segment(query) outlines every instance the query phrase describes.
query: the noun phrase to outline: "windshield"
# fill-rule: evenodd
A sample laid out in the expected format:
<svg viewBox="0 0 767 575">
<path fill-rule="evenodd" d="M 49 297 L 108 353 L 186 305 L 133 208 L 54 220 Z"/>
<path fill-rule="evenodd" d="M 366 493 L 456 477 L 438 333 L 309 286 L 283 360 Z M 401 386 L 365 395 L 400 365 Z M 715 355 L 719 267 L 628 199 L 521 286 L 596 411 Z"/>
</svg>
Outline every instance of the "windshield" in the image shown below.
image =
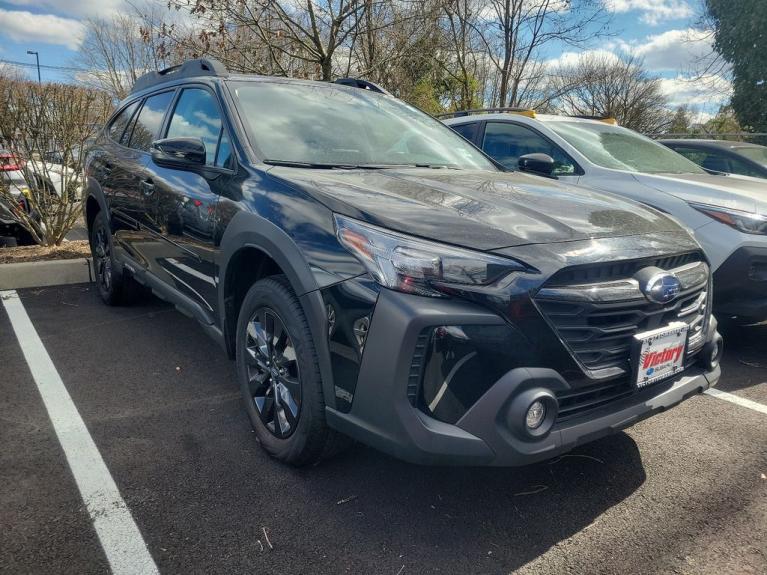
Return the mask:
<svg viewBox="0 0 767 575">
<path fill-rule="evenodd" d="M 749 146 L 747 147 L 737 147 L 733 148 L 733 151 L 740 155 L 764 165 L 767 166 L 767 147 L 761 146 Z"/>
<path fill-rule="evenodd" d="M 440 122 L 396 99 L 360 89 L 328 84 L 318 84 L 279 82 L 230 82 L 240 114 L 247 125 L 250 139 L 267 161 L 326 166 L 356 166 L 385 167 L 395 165 L 411 165 L 491 170 L 495 169 L 492 163 L 475 148 Z"/>
<path fill-rule="evenodd" d="M 703 169 L 688 159 L 664 146 L 631 130 L 598 122 L 577 122 L 553 121 L 546 124 L 593 163 L 603 167 L 642 173 L 661 174 L 706 173 Z"/>
</svg>

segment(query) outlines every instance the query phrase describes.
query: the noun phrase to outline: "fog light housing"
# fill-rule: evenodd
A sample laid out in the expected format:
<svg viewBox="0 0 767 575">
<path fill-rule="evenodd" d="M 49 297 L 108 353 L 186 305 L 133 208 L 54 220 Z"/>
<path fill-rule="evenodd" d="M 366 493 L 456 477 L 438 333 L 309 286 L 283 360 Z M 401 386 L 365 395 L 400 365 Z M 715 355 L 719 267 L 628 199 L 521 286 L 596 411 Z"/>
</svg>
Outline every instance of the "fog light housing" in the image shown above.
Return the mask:
<svg viewBox="0 0 767 575">
<path fill-rule="evenodd" d="M 506 417 L 506 422 L 509 428 L 519 437 L 528 441 L 541 439 L 548 435 L 555 423 L 558 412 L 558 403 L 552 391 L 545 388 L 538 387 L 525 390 L 518 394 L 511 402 Z"/>
<path fill-rule="evenodd" d="M 538 429 L 544 421 L 546 414 L 546 405 L 540 400 L 536 400 L 531 404 L 526 413 L 525 422 L 526 427 L 530 430 Z"/>
</svg>

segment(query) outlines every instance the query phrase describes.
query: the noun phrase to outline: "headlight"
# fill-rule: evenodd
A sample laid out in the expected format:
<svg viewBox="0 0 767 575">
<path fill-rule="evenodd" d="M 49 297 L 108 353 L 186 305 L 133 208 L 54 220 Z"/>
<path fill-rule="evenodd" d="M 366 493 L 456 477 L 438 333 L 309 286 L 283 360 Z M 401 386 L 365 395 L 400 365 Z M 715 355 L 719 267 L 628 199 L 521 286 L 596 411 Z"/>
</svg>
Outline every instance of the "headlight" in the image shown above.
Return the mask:
<svg viewBox="0 0 767 575">
<path fill-rule="evenodd" d="M 738 210 L 728 209 L 699 204 L 689 204 L 694 208 L 717 220 L 742 232 L 750 234 L 754 234 L 767 235 L 767 217 Z"/>
<path fill-rule="evenodd" d="M 443 296 L 439 289 L 446 284 L 470 285 L 479 286 L 493 284 L 511 272 L 526 270 L 525 266 L 518 262 L 507 258 L 422 240 L 386 230 L 336 214 L 335 219 L 337 237 L 341 243 L 360 261 L 375 280 L 382 286 L 404 292 L 435 297 Z"/>
</svg>

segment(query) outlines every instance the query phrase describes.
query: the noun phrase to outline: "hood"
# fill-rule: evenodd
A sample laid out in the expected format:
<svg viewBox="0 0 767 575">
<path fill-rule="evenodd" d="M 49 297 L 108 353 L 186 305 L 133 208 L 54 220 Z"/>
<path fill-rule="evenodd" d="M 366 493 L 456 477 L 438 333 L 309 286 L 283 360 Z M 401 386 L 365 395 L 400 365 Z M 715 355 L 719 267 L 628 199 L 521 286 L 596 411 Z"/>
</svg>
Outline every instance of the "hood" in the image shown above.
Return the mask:
<svg viewBox="0 0 767 575">
<path fill-rule="evenodd" d="M 753 178 L 744 178 L 722 175 L 700 174 L 662 175 L 644 174 L 633 174 L 634 178 L 639 182 L 655 189 L 675 196 L 685 201 L 740 210 L 753 213 L 767 214 L 767 181 Z"/>
<path fill-rule="evenodd" d="M 640 235 L 680 230 L 679 226 L 661 213 L 621 198 L 520 173 L 434 169 L 336 170 L 310 170 L 298 168 L 276 167 L 270 172 L 307 192 L 334 211 L 394 230 L 421 237 L 480 250 L 488 250 L 516 246 L 609 237 Z"/>
</svg>

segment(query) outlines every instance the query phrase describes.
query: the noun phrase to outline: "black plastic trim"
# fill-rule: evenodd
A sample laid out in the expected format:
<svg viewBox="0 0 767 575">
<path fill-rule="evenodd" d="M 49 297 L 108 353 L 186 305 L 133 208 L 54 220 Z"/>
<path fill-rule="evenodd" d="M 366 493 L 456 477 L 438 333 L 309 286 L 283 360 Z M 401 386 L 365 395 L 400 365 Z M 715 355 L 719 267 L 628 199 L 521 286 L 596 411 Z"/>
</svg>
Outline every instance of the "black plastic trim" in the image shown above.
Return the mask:
<svg viewBox="0 0 767 575">
<path fill-rule="evenodd" d="M 276 262 L 286 275 L 301 303 L 311 331 L 317 353 L 323 384 L 323 391 L 327 405 L 334 406 L 334 387 L 327 335 L 327 321 L 323 299 L 318 290 L 319 286 L 299 248 L 287 233 L 270 221 L 256 214 L 248 212 L 239 212 L 228 224 L 220 245 L 221 253 L 219 268 L 218 310 L 220 315 L 218 324 L 225 335 L 236 326 L 227 326 L 225 298 L 229 264 L 234 256 L 242 249 L 251 248 L 258 249 Z"/>
</svg>

